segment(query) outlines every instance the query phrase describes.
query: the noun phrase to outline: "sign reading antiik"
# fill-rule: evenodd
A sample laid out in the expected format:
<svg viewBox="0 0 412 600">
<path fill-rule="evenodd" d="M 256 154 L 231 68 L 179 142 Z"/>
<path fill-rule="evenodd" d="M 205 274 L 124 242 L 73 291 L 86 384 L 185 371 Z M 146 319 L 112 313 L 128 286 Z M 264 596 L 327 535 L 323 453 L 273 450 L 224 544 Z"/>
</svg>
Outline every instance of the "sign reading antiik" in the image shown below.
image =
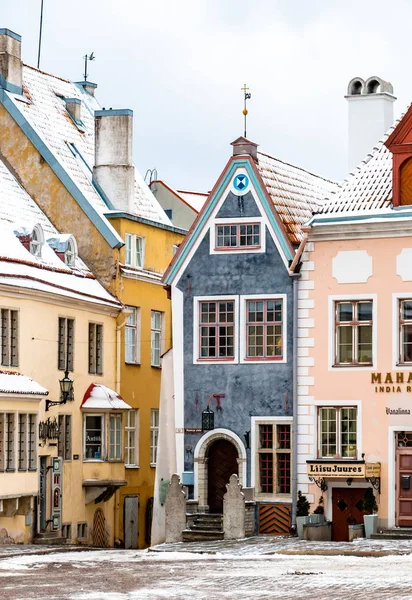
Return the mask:
<svg viewBox="0 0 412 600">
<path fill-rule="evenodd" d="M 381 373 L 371 373 L 371 384 L 373 384 L 375 393 L 400 393 L 404 392 L 408 393 L 412 393 L 412 372 L 393 372 Z"/>
</svg>

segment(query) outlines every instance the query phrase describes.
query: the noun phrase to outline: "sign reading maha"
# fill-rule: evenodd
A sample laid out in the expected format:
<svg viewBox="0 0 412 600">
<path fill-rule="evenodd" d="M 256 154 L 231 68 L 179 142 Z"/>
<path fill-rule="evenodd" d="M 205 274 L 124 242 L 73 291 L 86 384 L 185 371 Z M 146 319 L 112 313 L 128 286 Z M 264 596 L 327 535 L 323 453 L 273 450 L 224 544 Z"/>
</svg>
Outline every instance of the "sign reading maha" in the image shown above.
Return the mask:
<svg viewBox="0 0 412 600">
<path fill-rule="evenodd" d="M 412 393 L 412 372 L 389 372 L 385 373 L 371 373 L 371 384 L 373 384 L 375 393 L 400 393 L 404 392 L 408 393 Z"/>
</svg>

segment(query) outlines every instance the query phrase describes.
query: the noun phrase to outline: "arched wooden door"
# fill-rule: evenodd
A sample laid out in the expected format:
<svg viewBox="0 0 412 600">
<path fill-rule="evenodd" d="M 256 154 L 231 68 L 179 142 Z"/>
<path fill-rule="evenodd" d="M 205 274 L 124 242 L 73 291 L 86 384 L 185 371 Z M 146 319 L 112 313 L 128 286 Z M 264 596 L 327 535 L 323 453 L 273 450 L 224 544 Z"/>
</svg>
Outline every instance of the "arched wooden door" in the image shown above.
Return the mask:
<svg viewBox="0 0 412 600">
<path fill-rule="evenodd" d="M 209 511 L 212 513 L 223 513 L 223 497 L 226 492 L 226 485 L 229 481 L 231 474 L 238 474 L 238 454 L 236 448 L 231 442 L 222 439 L 215 442 L 210 446 L 208 453 L 208 499 Z"/>
</svg>

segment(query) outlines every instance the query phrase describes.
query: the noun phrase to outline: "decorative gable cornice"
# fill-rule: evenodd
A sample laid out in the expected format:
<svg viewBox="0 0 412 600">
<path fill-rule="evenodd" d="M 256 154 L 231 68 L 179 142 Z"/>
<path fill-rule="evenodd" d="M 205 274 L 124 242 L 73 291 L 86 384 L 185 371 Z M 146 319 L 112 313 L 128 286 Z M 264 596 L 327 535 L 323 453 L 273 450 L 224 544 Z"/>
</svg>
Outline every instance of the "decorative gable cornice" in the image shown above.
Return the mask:
<svg viewBox="0 0 412 600">
<path fill-rule="evenodd" d="M 204 205 L 191 227 L 164 275 L 163 282 L 166 286 L 172 285 L 179 273 L 186 264 L 191 250 L 206 228 L 219 201 L 237 169 L 243 168 L 247 173 L 265 212 L 273 232 L 277 239 L 285 266 L 293 258 L 295 251 L 287 235 L 283 224 L 275 208 L 252 157 L 245 155 L 230 158 Z"/>
</svg>

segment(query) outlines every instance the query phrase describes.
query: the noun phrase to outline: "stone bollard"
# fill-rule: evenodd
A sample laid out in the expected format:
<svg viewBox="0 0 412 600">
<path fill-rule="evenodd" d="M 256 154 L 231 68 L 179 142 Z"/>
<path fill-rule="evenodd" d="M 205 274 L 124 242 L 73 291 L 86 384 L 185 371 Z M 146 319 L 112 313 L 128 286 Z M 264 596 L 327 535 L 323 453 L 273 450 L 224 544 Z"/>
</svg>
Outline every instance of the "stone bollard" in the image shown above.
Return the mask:
<svg viewBox="0 0 412 600">
<path fill-rule="evenodd" d="M 166 543 L 177 542 L 182 541 L 182 532 L 186 527 L 186 499 L 183 487 L 177 474 L 173 474 L 169 486 L 165 502 L 165 539 Z"/>
<path fill-rule="evenodd" d="M 236 474 L 231 475 L 228 485 L 226 484 L 227 491 L 223 499 L 223 521 L 224 539 L 239 539 L 245 537 L 245 497 L 241 490 L 243 489 Z"/>
</svg>

